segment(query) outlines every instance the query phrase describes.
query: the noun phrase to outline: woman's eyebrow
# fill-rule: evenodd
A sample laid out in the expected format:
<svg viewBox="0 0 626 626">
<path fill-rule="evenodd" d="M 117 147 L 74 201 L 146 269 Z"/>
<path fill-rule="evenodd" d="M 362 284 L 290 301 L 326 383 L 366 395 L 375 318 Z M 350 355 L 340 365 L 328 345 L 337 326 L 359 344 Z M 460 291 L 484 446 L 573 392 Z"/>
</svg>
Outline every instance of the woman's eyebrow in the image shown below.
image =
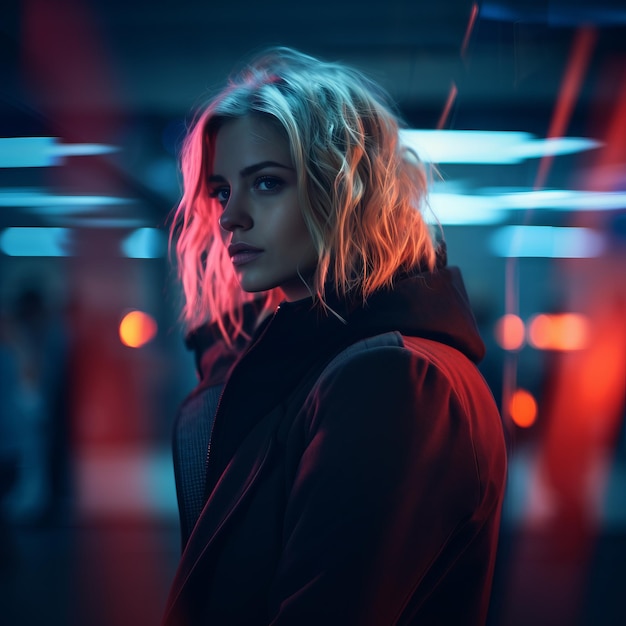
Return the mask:
<svg viewBox="0 0 626 626">
<path fill-rule="evenodd" d="M 240 176 L 243 178 L 252 174 L 258 171 L 267 167 L 277 167 L 290 170 L 293 170 L 294 168 L 285 165 L 278 162 L 267 160 L 248 166 L 244 168 L 240 171 Z"/>
<path fill-rule="evenodd" d="M 261 170 L 267 167 L 276 167 L 292 171 L 294 171 L 294 168 L 277 162 L 268 160 L 253 164 L 242 169 L 239 173 L 240 177 L 244 178 Z M 207 177 L 207 182 L 212 183 L 218 183 L 227 181 L 224 177 L 218 174 L 214 174 Z"/>
</svg>

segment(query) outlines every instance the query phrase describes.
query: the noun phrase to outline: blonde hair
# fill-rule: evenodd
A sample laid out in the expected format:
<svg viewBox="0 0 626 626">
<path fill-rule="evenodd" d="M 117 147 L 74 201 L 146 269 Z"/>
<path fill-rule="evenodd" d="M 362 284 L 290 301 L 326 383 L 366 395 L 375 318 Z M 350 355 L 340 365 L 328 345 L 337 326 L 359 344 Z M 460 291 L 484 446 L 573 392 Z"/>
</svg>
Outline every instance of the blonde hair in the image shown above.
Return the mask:
<svg viewBox="0 0 626 626">
<path fill-rule="evenodd" d="M 243 332 L 243 304 L 260 297 L 241 290 L 221 239 L 218 221 L 222 208 L 210 195 L 206 184 L 212 168 L 212 149 L 218 129 L 227 121 L 252 114 L 268 116 L 285 132 L 297 174 L 300 208 L 319 258 L 310 289 L 315 299 L 325 305 L 325 295 L 331 287 L 339 297 L 355 296 L 365 301 L 374 291 L 391 286 L 397 273 L 414 269 L 431 270 L 435 265 L 436 249 L 422 214 L 427 192 L 427 174 L 417 155 L 401 143 L 399 135 L 400 122 L 380 88 L 357 71 L 341 64 L 325 62 L 287 48 L 275 48 L 257 58 L 229 80 L 228 84 L 200 113 L 186 137 L 181 156 L 184 191 L 172 225 L 172 237 L 177 237 L 176 252 L 185 299 L 183 317 L 189 329 L 207 321 L 215 321 L 228 342 Z M 283 295 L 277 288 L 261 295 L 265 308 L 273 308 Z"/>
</svg>

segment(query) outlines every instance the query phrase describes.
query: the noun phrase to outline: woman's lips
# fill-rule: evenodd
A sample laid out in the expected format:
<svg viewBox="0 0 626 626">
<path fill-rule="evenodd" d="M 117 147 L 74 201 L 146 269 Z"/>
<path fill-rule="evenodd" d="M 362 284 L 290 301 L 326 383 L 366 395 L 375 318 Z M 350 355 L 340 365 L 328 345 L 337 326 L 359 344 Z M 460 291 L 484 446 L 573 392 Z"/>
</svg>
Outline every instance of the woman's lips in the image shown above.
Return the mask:
<svg viewBox="0 0 626 626">
<path fill-rule="evenodd" d="M 248 250 L 235 253 L 236 254 L 231 255 L 231 260 L 234 266 L 239 266 L 244 265 L 253 261 L 261 255 L 263 251 L 257 250 Z"/>
<path fill-rule="evenodd" d="M 228 253 L 234 266 L 237 267 L 251 262 L 258 258 L 263 252 L 263 250 L 243 243 L 230 244 L 228 248 Z"/>
</svg>

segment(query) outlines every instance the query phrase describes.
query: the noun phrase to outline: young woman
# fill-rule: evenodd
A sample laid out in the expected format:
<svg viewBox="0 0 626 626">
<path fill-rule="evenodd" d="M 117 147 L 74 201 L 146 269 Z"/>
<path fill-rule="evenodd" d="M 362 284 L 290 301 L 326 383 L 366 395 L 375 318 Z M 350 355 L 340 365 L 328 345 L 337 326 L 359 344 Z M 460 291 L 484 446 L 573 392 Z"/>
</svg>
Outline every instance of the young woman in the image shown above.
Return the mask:
<svg viewBox="0 0 626 626">
<path fill-rule="evenodd" d="M 175 425 L 174 451 L 183 543 L 182 556 L 163 619 L 165 625 L 369 625 L 484 624 L 487 614 L 505 479 L 505 449 L 500 418 L 490 392 L 475 365 L 484 352 L 458 270 L 446 267 L 444 247 L 435 244 L 421 211 L 426 199 L 426 174 L 417 157 L 400 143 L 398 119 L 378 88 L 352 69 L 280 48 L 252 61 L 204 110 L 189 133 L 182 156 L 184 192 L 173 226 L 185 298 L 185 314 L 202 381 L 183 405 Z"/>
</svg>

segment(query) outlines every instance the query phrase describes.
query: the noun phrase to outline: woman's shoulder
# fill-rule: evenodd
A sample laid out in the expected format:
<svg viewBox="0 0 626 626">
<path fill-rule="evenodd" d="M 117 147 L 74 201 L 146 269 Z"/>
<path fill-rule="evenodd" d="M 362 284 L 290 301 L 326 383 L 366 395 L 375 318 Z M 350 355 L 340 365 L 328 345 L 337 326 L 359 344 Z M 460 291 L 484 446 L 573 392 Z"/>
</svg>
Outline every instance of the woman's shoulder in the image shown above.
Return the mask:
<svg viewBox="0 0 626 626">
<path fill-rule="evenodd" d="M 389 454 L 398 454 L 400 450 L 410 449 L 410 455 L 421 454 L 423 450 L 456 450 L 456 456 L 467 472 L 501 476 L 505 465 L 505 451 L 501 418 L 490 389 L 474 363 L 459 351 L 444 343 L 425 338 L 401 336 L 397 331 L 359 341 L 340 353 L 324 370 L 309 394 L 304 411 L 306 439 L 313 442 L 319 436 L 341 442 L 353 442 L 357 438 L 364 447 L 384 446 Z"/>
<path fill-rule="evenodd" d="M 320 419 L 338 412 L 353 416 L 360 424 L 369 417 L 377 420 L 383 412 L 389 421 L 413 420 L 416 415 L 425 415 L 447 421 L 460 419 L 469 423 L 479 419 L 495 423 L 501 420 L 491 391 L 475 364 L 461 352 L 445 343 L 422 337 L 406 337 L 397 332 L 390 332 L 359 340 L 342 351 L 323 370 L 312 389 L 307 402 L 310 417 L 314 416 L 311 425 Z"/>
<path fill-rule="evenodd" d="M 419 336 L 406 336 L 396 331 L 391 331 L 358 340 L 337 354 L 326 367 L 320 376 L 320 380 L 327 381 L 346 373 L 352 369 L 365 370 L 372 376 L 388 368 L 397 369 L 433 368 L 445 376 L 456 373 L 460 370 L 478 371 L 474 363 L 457 349 L 443 342 Z"/>
<path fill-rule="evenodd" d="M 335 407 L 357 406 L 361 407 L 376 406 L 379 398 L 391 404 L 396 404 L 398 398 L 404 396 L 415 397 L 421 394 L 427 371 L 434 368 L 435 376 L 439 378 L 438 372 L 443 370 L 438 366 L 435 354 L 439 348 L 434 347 L 432 355 L 408 345 L 401 333 L 393 331 L 361 339 L 346 347 L 333 358 L 320 373 L 309 394 L 308 403 L 315 405 L 316 410 L 325 413 L 334 412 Z"/>
</svg>

